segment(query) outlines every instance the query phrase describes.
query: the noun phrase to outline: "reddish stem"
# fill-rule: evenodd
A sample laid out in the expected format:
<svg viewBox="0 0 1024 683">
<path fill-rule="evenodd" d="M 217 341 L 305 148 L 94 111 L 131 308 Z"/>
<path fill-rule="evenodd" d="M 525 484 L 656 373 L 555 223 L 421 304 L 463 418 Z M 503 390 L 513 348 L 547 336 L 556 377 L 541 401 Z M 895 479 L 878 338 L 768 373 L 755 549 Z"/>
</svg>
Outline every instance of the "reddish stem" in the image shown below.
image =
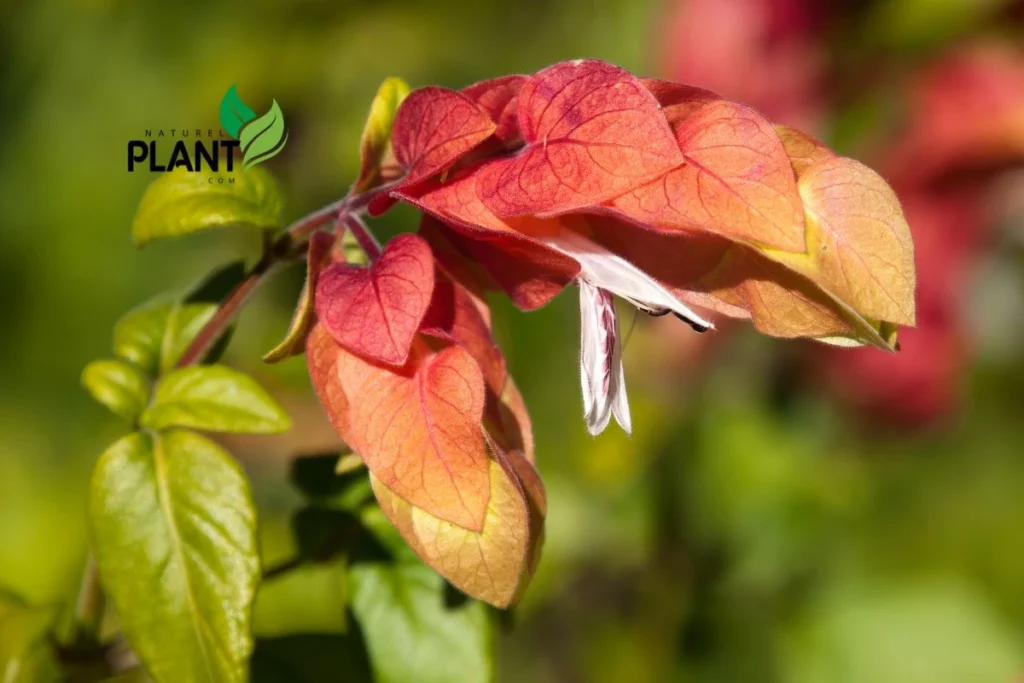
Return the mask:
<svg viewBox="0 0 1024 683">
<path fill-rule="evenodd" d="M 263 256 L 244 279 L 233 288 L 222 301 L 214 315 L 198 333 L 176 364 L 177 369 L 200 362 L 220 338 L 248 300 L 273 269 L 295 252 L 295 247 L 323 225 L 333 220 L 344 221 L 372 261 L 380 255 L 380 247 L 369 228 L 356 214 L 367 206 L 373 198 L 391 191 L 396 184 L 392 182 L 359 195 L 347 197 L 315 211 L 295 222 L 265 249 Z"/>
<path fill-rule="evenodd" d="M 374 261 L 381 256 L 381 247 L 377 240 L 363 220 L 357 215 L 350 213 L 346 213 L 339 218 L 352 233 L 370 261 Z"/>
</svg>

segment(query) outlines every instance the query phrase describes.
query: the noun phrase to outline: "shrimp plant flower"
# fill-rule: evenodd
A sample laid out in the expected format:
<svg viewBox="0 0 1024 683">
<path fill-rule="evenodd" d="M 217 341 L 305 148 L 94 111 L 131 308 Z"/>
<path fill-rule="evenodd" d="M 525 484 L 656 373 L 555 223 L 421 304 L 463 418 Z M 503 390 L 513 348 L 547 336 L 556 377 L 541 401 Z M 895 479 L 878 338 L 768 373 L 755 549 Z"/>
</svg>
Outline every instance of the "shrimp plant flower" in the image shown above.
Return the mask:
<svg viewBox="0 0 1024 683">
<path fill-rule="evenodd" d="M 310 241 L 309 290 L 316 316 L 305 345 L 313 385 L 337 433 L 365 464 L 382 510 L 422 559 L 464 592 L 498 606 L 510 606 L 522 595 L 539 561 L 547 503 L 537 468 L 529 415 L 492 334 L 485 292 L 502 291 L 522 311 L 538 309 L 570 285 L 578 289 L 581 312 L 580 370 L 585 426 L 597 435 L 614 419 L 628 433 L 633 427 L 626 392 L 616 299 L 652 315 L 673 314 L 698 332 L 712 331 L 714 317 L 749 320 L 760 333 L 781 338 L 810 338 L 827 344 L 895 350 L 897 328 L 915 324 L 915 274 L 912 238 L 896 196 L 879 174 L 796 130 L 774 125 L 752 108 L 687 85 L 642 78 L 600 60 L 578 60 L 555 64 L 534 74 L 504 76 L 456 91 L 432 86 L 412 91 L 391 110 L 375 101 L 368 130 L 386 131 L 365 153 L 358 189 L 378 188 L 366 210 L 376 216 L 402 201 L 422 212 L 417 232 L 398 236 L 362 265 L 345 260 L 324 236 Z"/>
</svg>

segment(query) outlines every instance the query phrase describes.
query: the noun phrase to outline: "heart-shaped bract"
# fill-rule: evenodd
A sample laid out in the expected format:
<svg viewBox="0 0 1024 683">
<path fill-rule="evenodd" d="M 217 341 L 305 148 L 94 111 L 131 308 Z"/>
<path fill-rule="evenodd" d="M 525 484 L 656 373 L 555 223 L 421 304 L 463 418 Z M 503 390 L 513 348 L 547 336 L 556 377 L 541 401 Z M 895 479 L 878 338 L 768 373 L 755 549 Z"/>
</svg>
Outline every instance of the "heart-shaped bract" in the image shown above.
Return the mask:
<svg viewBox="0 0 1024 683">
<path fill-rule="evenodd" d="M 401 371 L 371 363 L 340 348 L 319 325 L 310 336 L 307 351 L 311 380 L 337 432 L 363 460 L 371 472 L 395 494 L 433 516 L 473 531 L 481 530 L 489 498 L 489 459 L 482 428 L 487 389 L 478 364 L 468 352 L 456 345 L 433 354 L 419 341 L 417 357 Z"/>
<path fill-rule="evenodd" d="M 485 110 L 466 95 L 440 87 L 428 87 L 414 91 L 403 102 L 396 115 L 392 142 L 395 158 L 407 173 L 402 184 L 409 185 L 441 171 L 496 131 L 496 125 Z"/>
<path fill-rule="evenodd" d="M 430 302 L 434 286 L 434 265 L 429 245 L 420 236 L 402 235 L 389 242 L 378 260 L 364 268 L 338 263 L 321 272 L 317 280 L 315 302 L 316 312 L 321 322 L 337 343 L 346 349 L 367 359 L 391 365 L 405 365 L 411 347 Z"/>
</svg>

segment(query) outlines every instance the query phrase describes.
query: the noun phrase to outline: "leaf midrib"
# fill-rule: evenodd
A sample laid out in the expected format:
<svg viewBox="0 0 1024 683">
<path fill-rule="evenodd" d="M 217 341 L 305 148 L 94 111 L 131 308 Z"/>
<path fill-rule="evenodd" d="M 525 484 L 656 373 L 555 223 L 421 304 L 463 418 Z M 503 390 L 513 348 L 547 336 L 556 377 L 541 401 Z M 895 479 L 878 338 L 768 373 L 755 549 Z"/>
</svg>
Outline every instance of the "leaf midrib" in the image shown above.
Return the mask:
<svg viewBox="0 0 1024 683">
<path fill-rule="evenodd" d="M 210 659 L 210 655 L 201 633 L 198 610 L 184 551 L 184 546 L 171 505 L 171 493 L 169 487 L 162 438 L 159 434 L 153 434 L 153 452 L 158 498 L 166 520 L 174 551 L 179 557 L 181 569 L 185 584 L 185 594 L 195 637 L 209 680 L 213 683 L 217 681 Z"/>
</svg>

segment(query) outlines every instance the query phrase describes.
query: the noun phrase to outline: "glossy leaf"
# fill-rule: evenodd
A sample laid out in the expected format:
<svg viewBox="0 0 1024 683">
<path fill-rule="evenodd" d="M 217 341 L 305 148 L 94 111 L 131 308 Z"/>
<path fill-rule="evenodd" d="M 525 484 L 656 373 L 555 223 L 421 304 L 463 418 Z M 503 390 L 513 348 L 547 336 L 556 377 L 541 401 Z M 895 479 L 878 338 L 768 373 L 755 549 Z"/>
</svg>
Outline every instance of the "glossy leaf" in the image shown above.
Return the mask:
<svg viewBox="0 0 1024 683">
<path fill-rule="evenodd" d="M 82 374 L 82 383 L 93 398 L 119 416 L 132 421 L 143 411 L 148 400 L 149 383 L 136 366 L 122 360 L 97 360 L 87 365 Z"/>
<path fill-rule="evenodd" d="M 313 235 L 308 243 L 307 256 L 307 275 L 286 334 L 280 343 L 263 356 L 263 362 L 275 363 L 303 353 L 308 335 L 316 319 L 313 300 L 319 273 L 327 264 L 330 251 L 335 243 L 335 238 L 327 233 L 319 232 Z"/>
<path fill-rule="evenodd" d="M 291 428 L 291 420 L 269 394 L 247 375 L 223 366 L 190 366 L 171 371 L 161 378 L 154 392 L 151 404 L 141 416 L 140 423 L 147 428 L 161 430 L 173 427 L 188 427 L 208 431 L 242 433 L 279 433 Z"/>
<path fill-rule="evenodd" d="M 247 661 L 251 651 L 250 614 L 259 572 L 255 530 L 255 509 L 246 479 L 239 465 L 217 445 L 192 431 L 172 431 L 161 434 L 134 433 L 114 443 L 98 460 L 89 488 L 89 519 L 94 551 L 103 585 L 119 616 L 121 627 L 133 649 L 158 683 L 226 683 L 247 681 Z"/>
<path fill-rule="evenodd" d="M 610 64 L 589 59 L 558 63 L 535 74 L 523 84 L 518 96 L 519 123 L 526 145 L 517 155 L 490 163 L 478 171 L 477 190 L 488 208 L 499 216 L 552 215 L 596 205 L 645 184 L 684 162 L 671 130 L 656 101 L 635 76 Z"/>
<path fill-rule="evenodd" d="M 239 137 L 239 132 L 244 125 L 256 118 L 256 114 L 241 99 L 237 92 L 236 85 L 232 84 L 222 99 L 219 110 L 220 123 L 225 132 L 235 138 Z"/>
<path fill-rule="evenodd" d="M 805 252 L 803 210 L 790 161 L 778 136 L 769 122 L 749 107 L 720 100 L 709 102 L 675 124 L 675 133 L 686 162 L 653 182 L 616 198 L 610 205 L 632 219 L 660 227 L 711 231 L 733 239 L 799 253 Z"/>
<path fill-rule="evenodd" d="M 366 358 L 393 365 L 403 365 L 407 360 L 411 346 L 430 301 L 434 286 L 434 267 L 429 245 L 416 235 L 400 235 L 387 244 L 380 258 L 364 269 L 344 264 L 335 264 L 324 270 L 319 276 L 316 287 L 315 304 L 317 315 L 334 339 L 343 347 Z"/>
<path fill-rule="evenodd" d="M 377 683 L 451 683 L 487 683 L 493 679 L 493 651 L 491 625 L 485 606 L 474 601 L 452 608 L 445 604 L 443 580 L 427 568 L 417 563 L 369 564 L 353 568 L 351 574 L 352 608 L 362 628 Z"/>
<path fill-rule="evenodd" d="M 261 169 L 222 171 L 214 173 L 194 173 L 178 168 L 161 176 L 148 187 L 140 203 L 132 224 L 133 241 L 138 245 L 143 245 L 153 240 L 180 236 L 216 228 L 246 226 L 264 229 L 275 229 L 281 225 L 282 200 L 276 183 L 269 173 Z"/>
<path fill-rule="evenodd" d="M 198 332 L 216 311 L 216 304 L 178 304 L 173 301 L 159 300 L 141 305 L 126 314 L 115 324 L 113 345 L 115 353 L 151 375 L 171 368 Z"/>
<path fill-rule="evenodd" d="M 370 363 L 336 345 L 321 324 L 312 331 L 307 350 L 311 380 L 337 433 L 364 461 L 371 472 L 398 495 L 438 517 L 467 528 L 479 530 L 483 523 L 490 494 L 487 451 L 481 426 L 485 404 L 485 384 L 479 366 L 465 350 L 453 346 L 433 355 L 421 348 L 411 366 L 398 371 Z"/>
<path fill-rule="evenodd" d="M 173 368 L 191 343 L 217 311 L 217 304 L 183 304 L 172 307 L 167 319 L 167 324 L 161 349 L 160 366 L 161 373 L 166 372 Z"/>
<path fill-rule="evenodd" d="M 283 114 L 277 102 L 273 100 L 271 107 L 267 113 L 247 123 L 241 130 L 238 136 L 243 156 L 243 163 L 246 170 L 250 169 L 253 165 L 266 161 L 280 152 L 287 140 L 288 134 Z"/>
<path fill-rule="evenodd" d="M 541 540 L 536 533 L 540 527 L 531 526 L 531 502 L 528 498 L 529 493 L 543 495 L 543 488 L 537 488 L 525 493 L 515 472 L 501 454 L 489 462 L 490 494 L 485 519 L 479 530 L 472 530 L 438 518 L 397 495 L 378 478 L 371 475 L 371 483 L 382 510 L 421 559 L 455 586 L 470 596 L 499 607 L 509 607 L 520 598 L 531 578 Z M 535 518 L 547 507 L 545 503 L 539 499 L 533 506 Z M 539 485 L 539 477 L 534 477 L 529 483 Z M 533 469 L 522 459 L 523 467 Z"/>
<path fill-rule="evenodd" d="M 429 87 L 416 90 L 403 101 L 395 117 L 392 136 L 392 146 L 397 161 L 407 173 L 404 183 L 411 184 L 440 172 L 471 150 L 495 131 L 496 125 L 482 108 L 465 95 L 439 87 Z"/>
<path fill-rule="evenodd" d="M 392 128 L 399 107 L 410 92 L 410 86 L 400 78 L 386 78 L 379 88 L 370 108 L 363 130 L 360 142 L 360 169 L 354 187 L 354 192 L 363 192 L 379 183 L 380 166 L 391 143 Z"/>
</svg>

